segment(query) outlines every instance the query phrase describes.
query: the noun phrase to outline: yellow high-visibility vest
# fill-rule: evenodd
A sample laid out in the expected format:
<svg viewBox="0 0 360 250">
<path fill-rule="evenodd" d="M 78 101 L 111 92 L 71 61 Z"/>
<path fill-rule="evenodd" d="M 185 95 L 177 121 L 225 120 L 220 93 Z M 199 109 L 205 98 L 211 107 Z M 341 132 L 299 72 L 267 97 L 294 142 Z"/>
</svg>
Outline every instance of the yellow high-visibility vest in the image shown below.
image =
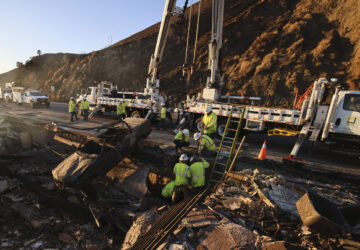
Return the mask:
<svg viewBox="0 0 360 250">
<path fill-rule="evenodd" d="M 160 118 L 162 119 L 166 119 L 166 111 L 167 111 L 166 107 L 162 107 L 161 109 Z"/>
<path fill-rule="evenodd" d="M 215 144 L 213 140 L 208 136 L 206 135 L 202 135 L 201 140 L 201 145 L 200 150 L 203 150 L 204 148 L 210 151 L 215 151 Z"/>
<path fill-rule="evenodd" d="M 205 168 L 207 168 L 209 167 L 209 163 L 207 161 L 203 160 L 201 161 L 203 162 L 197 162 L 193 163 L 190 167 L 191 177 L 191 186 L 195 188 L 196 187 L 206 186 L 205 185 Z"/>
<path fill-rule="evenodd" d="M 211 112 L 210 115 L 206 114 L 204 115 L 203 120 L 203 124 L 208 128 L 203 132 L 206 134 L 210 134 L 216 132 L 217 128 L 217 115 L 213 112 Z"/>
<path fill-rule="evenodd" d="M 118 104 L 117 107 L 117 115 L 119 115 L 124 114 L 126 110 L 125 109 L 125 108 L 128 104 L 128 102 L 122 102 Z"/>
<path fill-rule="evenodd" d="M 84 102 L 84 99 L 81 103 L 80 109 L 81 108 L 83 110 L 88 110 L 89 108 L 89 103 L 86 99 Z"/>
<path fill-rule="evenodd" d="M 76 105 L 74 101 L 72 100 L 70 100 L 69 103 L 69 112 L 72 113 L 70 112 L 75 112 L 76 110 Z"/>
<path fill-rule="evenodd" d="M 173 172 L 175 175 L 175 186 L 186 185 L 188 185 L 188 179 L 186 179 L 191 177 L 191 176 L 188 165 L 184 163 L 176 163 L 174 167 Z"/>
<path fill-rule="evenodd" d="M 162 190 L 161 195 L 166 198 L 172 197 L 172 194 L 174 189 L 175 183 L 175 181 L 172 181 L 168 183 Z"/>
</svg>

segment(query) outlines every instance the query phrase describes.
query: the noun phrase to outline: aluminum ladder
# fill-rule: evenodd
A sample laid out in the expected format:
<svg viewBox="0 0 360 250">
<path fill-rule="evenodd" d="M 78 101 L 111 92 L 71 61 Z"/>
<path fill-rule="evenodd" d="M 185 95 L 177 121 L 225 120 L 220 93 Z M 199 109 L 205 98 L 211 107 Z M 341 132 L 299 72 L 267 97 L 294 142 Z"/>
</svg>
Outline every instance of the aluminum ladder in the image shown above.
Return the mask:
<svg viewBox="0 0 360 250">
<path fill-rule="evenodd" d="M 245 111 L 245 107 L 235 107 L 241 109 L 241 115 L 239 120 L 235 120 L 232 115 L 234 111 L 235 106 L 232 106 L 227 121 L 222 138 L 215 160 L 213 164 L 209 175 L 209 179 L 207 184 L 209 188 L 212 188 L 223 180 L 230 166 L 234 164 L 238 155 L 242 143 L 240 144 L 239 149 L 235 154 L 237 143 L 242 127 Z M 229 124 L 234 124 L 237 129 L 231 129 Z M 236 132 L 232 138 L 229 132 Z"/>
</svg>

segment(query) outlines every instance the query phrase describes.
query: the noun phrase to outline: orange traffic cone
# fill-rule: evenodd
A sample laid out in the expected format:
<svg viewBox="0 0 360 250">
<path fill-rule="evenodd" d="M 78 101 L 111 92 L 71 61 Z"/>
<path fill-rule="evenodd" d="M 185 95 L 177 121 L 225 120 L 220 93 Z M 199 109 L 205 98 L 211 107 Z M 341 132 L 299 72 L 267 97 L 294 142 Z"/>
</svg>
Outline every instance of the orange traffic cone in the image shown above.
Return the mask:
<svg viewBox="0 0 360 250">
<path fill-rule="evenodd" d="M 258 156 L 258 159 L 266 159 L 266 141 L 264 141 L 263 145 L 260 152 Z"/>
</svg>

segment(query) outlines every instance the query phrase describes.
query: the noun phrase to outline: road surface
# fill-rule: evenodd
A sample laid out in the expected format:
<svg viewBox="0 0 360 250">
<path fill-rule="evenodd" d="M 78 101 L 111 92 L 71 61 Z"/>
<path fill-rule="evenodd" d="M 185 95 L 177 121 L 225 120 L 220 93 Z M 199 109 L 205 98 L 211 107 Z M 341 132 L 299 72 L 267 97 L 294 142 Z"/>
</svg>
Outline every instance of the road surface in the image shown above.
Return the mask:
<svg viewBox="0 0 360 250">
<path fill-rule="evenodd" d="M 322 145 L 312 146 L 312 142 L 305 142 L 297 157 L 313 164 L 328 166 L 333 166 L 334 170 L 341 168 L 346 168 L 350 171 L 360 171 L 360 161 L 355 154 L 351 154 L 342 152 L 335 152 Z M 264 141 L 267 140 L 267 157 L 272 160 L 280 161 L 289 154 L 295 142 L 296 138 L 294 137 L 287 137 L 275 136 L 269 137 L 265 135 L 257 135 L 248 135 L 246 141 L 246 154 L 255 158 L 259 152 Z M 69 122 L 68 104 L 64 103 L 51 102 L 49 109 L 43 108 L 32 109 L 28 106 L 18 106 L 14 104 L 1 104 L 0 109 L 1 110 L 11 111 L 11 113 L 17 113 L 28 114 L 31 116 L 38 116 L 39 119 L 50 120 L 55 119 L 62 122 Z M 157 140 L 161 143 L 167 143 L 172 146 L 173 135 L 171 130 L 163 131 L 155 130 L 155 128 L 149 137 L 153 140 Z M 89 122 L 83 121 L 79 121 L 80 124 L 90 126 L 94 126 L 94 124 L 101 124 L 113 122 L 113 120 L 96 117 Z"/>
</svg>

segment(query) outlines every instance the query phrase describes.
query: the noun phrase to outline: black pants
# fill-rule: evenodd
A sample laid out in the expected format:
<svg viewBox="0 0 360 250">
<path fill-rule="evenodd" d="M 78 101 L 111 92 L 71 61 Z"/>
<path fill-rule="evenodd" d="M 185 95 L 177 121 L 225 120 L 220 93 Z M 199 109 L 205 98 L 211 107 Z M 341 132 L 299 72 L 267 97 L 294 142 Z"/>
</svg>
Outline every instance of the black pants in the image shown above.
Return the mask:
<svg viewBox="0 0 360 250">
<path fill-rule="evenodd" d="M 162 129 L 160 128 L 166 129 L 166 119 L 160 119 L 157 126 L 158 129 Z"/>
<path fill-rule="evenodd" d="M 183 147 L 185 147 L 189 146 L 189 142 L 186 142 L 178 140 L 175 140 L 173 141 L 175 145 L 176 152 Z"/>
<path fill-rule="evenodd" d="M 197 194 L 205 189 L 205 186 L 200 186 L 202 187 L 198 187 L 192 188 L 192 196 L 198 195 Z"/>
<path fill-rule="evenodd" d="M 215 157 L 217 153 L 216 151 L 210 151 L 204 148 L 201 152 L 201 155 L 204 157 Z"/>
<path fill-rule="evenodd" d="M 125 118 L 126 117 L 125 114 L 118 114 L 117 117 L 119 122 L 123 121 Z"/>
<path fill-rule="evenodd" d="M 88 120 L 89 110 L 87 109 L 83 109 L 83 118 L 84 120 Z"/>
<path fill-rule="evenodd" d="M 214 139 L 216 135 L 216 132 L 212 132 L 214 133 L 206 133 L 204 134 L 208 136 L 212 139 Z"/>
<path fill-rule="evenodd" d="M 77 121 L 78 119 L 76 112 L 75 110 L 74 112 L 69 113 L 71 114 L 71 116 L 70 121 L 73 122 L 74 120 L 74 116 Z"/>
<path fill-rule="evenodd" d="M 172 198 L 172 203 L 175 204 L 179 202 L 184 199 L 187 199 L 191 197 L 190 191 L 187 185 L 181 185 L 179 186 L 175 186 Z"/>
</svg>

